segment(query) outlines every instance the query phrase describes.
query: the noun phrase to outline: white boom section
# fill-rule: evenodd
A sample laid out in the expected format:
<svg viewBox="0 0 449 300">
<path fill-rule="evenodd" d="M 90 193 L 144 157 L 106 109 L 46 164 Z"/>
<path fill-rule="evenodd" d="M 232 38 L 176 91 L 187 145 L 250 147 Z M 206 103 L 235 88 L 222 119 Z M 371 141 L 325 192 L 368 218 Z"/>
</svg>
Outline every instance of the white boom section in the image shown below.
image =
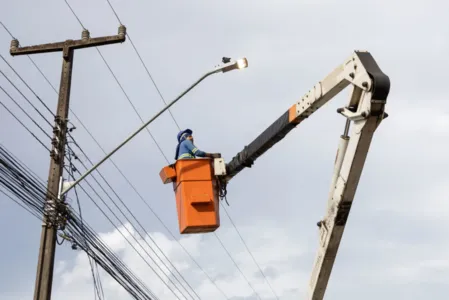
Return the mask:
<svg viewBox="0 0 449 300">
<path fill-rule="evenodd" d="M 390 80 L 380 69 L 370 53 L 365 51 L 355 51 L 351 56 L 314 87 L 241 151 L 226 165 L 225 183 L 231 179 L 244 169 L 251 167 L 254 161 L 282 139 L 299 124 L 348 86 L 352 88 L 348 105 L 336 111 L 346 117 L 345 131 L 340 140 L 332 178 L 327 210 L 325 218 L 318 223 L 320 230 L 320 243 L 309 286 L 309 300 L 322 300 L 327 286 L 353 200 L 373 135 L 378 125 L 387 115 L 384 110 L 390 87 Z M 350 136 L 347 135 L 353 122 Z"/>
<path fill-rule="evenodd" d="M 319 236 L 319 247 L 309 284 L 308 300 L 322 300 L 324 296 L 342 237 L 346 223 L 373 135 L 380 122 L 387 116 L 384 112 L 384 108 L 390 85 L 389 79 L 378 67 L 374 60 L 368 52 L 357 51 L 305 95 L 296 104 L 296 114 L 295 119 L 300 123 L 350 84 L 352 89 L 350 99 L 347 107 L 336 110 L 347 118 L 345 132 L 341 137 L 336 158 L 326 214 L 323 220 L 317 223 L 320 229 Z M 354 123 L 352 124 L 349 136 L 347 136 L 350 122 Z"/>
</svg>

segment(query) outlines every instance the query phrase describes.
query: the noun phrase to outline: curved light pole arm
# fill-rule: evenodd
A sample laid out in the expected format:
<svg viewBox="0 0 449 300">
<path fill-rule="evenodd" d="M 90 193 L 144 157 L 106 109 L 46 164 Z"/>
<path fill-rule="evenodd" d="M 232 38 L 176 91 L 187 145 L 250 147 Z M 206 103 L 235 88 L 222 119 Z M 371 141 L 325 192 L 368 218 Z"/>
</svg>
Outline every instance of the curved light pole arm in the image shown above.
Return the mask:
<svg viewBox="0 0 449 300">
<path fill-rule="evenodd" d="M 240 68 L 242 68 L 238 66 L 238 62 L 232 62 L 226 64 L 206 73 L 188 88 L 184 91 L 150 119 L 150 120 L 145 123 L 131 135 L 95 165 L 84 174 L 80 177 L 74 182 L 69 184 L 68 187 L 62 189 L 60 196 L 62 196 L 82 181 L 86 177 L 97 168 L 117 151 L 127 143 L 141 131 L 156 119 L 164 112 L 168 109 L 186 94 L 202 81 L 209 76 L 216 73 L 221 72 L 225 72 L 229 70 Z"/>
</svg>

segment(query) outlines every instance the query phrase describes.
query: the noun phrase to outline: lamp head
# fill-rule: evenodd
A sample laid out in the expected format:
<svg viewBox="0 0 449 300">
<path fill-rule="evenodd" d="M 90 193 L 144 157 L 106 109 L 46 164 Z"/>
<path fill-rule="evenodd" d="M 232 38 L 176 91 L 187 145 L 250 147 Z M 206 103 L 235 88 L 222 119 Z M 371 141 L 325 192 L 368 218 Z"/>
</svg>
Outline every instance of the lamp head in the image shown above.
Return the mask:
<svg viewBox="0 0 449 300">
<path fill-rule="evenodd" d="M 242 58 L 235 61 L 232 61 L 227 59 L 228 62 L 226 63 L 217 70 L 218 71 L 222 71 L 223 73 L 231 71 L 237 69 L 243 69 L 248 67 L 248 62 L 246 58 Z"/>
</svg>

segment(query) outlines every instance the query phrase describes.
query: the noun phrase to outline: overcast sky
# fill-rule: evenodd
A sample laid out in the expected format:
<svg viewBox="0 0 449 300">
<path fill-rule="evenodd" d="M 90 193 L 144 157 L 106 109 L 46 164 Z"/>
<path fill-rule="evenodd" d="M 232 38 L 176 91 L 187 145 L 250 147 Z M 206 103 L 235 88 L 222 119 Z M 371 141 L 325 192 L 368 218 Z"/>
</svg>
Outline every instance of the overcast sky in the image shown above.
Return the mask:
<svg viewBox="0 0 449 300">
<path fill-rule="evenodd" d="M 131 1 L 111 0 L 117 12 L 166 101 L 171 100 L 204 73 L 220 63 L 222 56 L 248 58 L 250 68 L 208 78 L 173 107 L 172 112 L 180 127 L 193 129 L 197 146 L 204 151 L 221 152 L 227 161 L 272 123 L 315 84 L 345 60 L 356 49 L 369 50 L 392 82 L 386 110 L 390 116 L 375 133 L 325 297 L 332 300 L 375 299 L 446 299 L 449 291 L 449 159 L 449 106 L 447 99 L 449 36 L 449 4 L 445 1 L 353 1 L 349 0 L 301 1 Z M 335 110 L 346 104 L 347 90 L 313 115 L 230 183 L 228 189 L 229 213 L 280 300 L 304 299 L 318 244 L 317 222 L 324 214 L 337 146 L 345 121 Z M 156 242 L 203 299 L 225 299 L 177 243 L 183 245 L 229 299 L 258 299 L 213 234 L 186 236 L 178 235 L 176 208 L 172 187 L 161 183 L 158 171 L 168 163 L 147 131 L 142 131 L 135 139 L 113 156 L 114 161 L 175 237 L 168 232 L 109 161 L 99 169 Z M 140 126 L 141 121 L 95 48 L 75 52 L 71 98 L 71 108 L 107 152 Z M 41 225 L 40 221 L 0 194 L 0 226 L 3 230 L 0 252 L 0 300 L 29 300 L 33 294 Z M 82 28 L 63 0 L 29 1 L 4 1 L 0 13 L 0 19 L 23 46 L 81 38 Z M 164 104 L 129 41 L 99 48 L 142 118 L 146 120 L 162 108 Z M 94 299 L 91 274 L 86 255 L 65 245 L 57 247 L 53 299 Z M 81 190 L 80 199 L 85 219 L 162 300 L 173 296 Z M 0 142 L 43 178 L 48 174 L 49 155 L 6 110 L 0 107 Z M 275 299 L 226 215 L 222 213 L 222 226 L 216 232 L 261 299 Z M 106 0 L 70 0 L 70 4 L 92 37 L 116 34 L 119 24 Z M 9 56 L 10 35 L 0 25 L 0 52 L 54 112 L 58 96 L 27 57 Z M 148 128 L 165 155 L 172 163 L 176 144 L 177 125 L 166 112 Z M 61 52 L 32 56 L 54 87 L 58 88 L 62 63 Z M 73 135 L 92 161 L 97 162 L 104 154 L 71 113 L 70 118 L 77 128 Z M 0 84 L 50 133 L 51 128 L 1 75 Z M 101 276 L 107 300 L 128 299 L 125 291 L 106 274 Z M 50 123 L 53 119 L 1 59 L 0 68 L 43 112 Z M 51 141 L 1 92 L 0 99 L 46 143 Z M 84 185 L 96 201 L 104 207 L 88 186 Z M 89 166 L 87 158 L 79 153 L 84 163 Z"/>
</svg>

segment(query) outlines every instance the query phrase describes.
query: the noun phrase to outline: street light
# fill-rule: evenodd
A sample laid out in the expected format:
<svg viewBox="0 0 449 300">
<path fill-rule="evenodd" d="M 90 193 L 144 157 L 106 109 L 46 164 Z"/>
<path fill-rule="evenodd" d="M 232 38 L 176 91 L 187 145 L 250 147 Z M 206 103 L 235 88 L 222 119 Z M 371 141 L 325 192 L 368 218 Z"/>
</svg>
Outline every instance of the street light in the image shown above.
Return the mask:
<svg viewBox="0 0 449 300">
<path fill-rule="evenodd" d="M 80 182 L 88 175 L 96 169 L 105 161 L 134 137 L 141 131 L 151 123 L 164 112 L 174 104 L 186 94 L 203 80 L 209 76 L 216 73 L 222 72 L 224 73 L 232 70 L 245 68 L 249 65 L 246 58 L 242 58 L 235 61 L 230 61 L 208 72 L 201 77 L 194 83 L 177 97 L 173 100 L 160 111 L 144 124 L 136 131 L 123 142 L 90 169 L 83 175 L 73 182 L 67 182 L 61 185 L 62 186 L 60 196 L 61 197 L 65 194 Z"/>
<path fill-rule="evenodd" d="M 232 62 L 231 62 L 222 67 L 222 72 L 224 73 L 233 70 L 238 69 L 242 69 L 247 67 L 248 65 L 247 59 L 245 58 L 243 58 L 236 61 Z"/>
</svg>

